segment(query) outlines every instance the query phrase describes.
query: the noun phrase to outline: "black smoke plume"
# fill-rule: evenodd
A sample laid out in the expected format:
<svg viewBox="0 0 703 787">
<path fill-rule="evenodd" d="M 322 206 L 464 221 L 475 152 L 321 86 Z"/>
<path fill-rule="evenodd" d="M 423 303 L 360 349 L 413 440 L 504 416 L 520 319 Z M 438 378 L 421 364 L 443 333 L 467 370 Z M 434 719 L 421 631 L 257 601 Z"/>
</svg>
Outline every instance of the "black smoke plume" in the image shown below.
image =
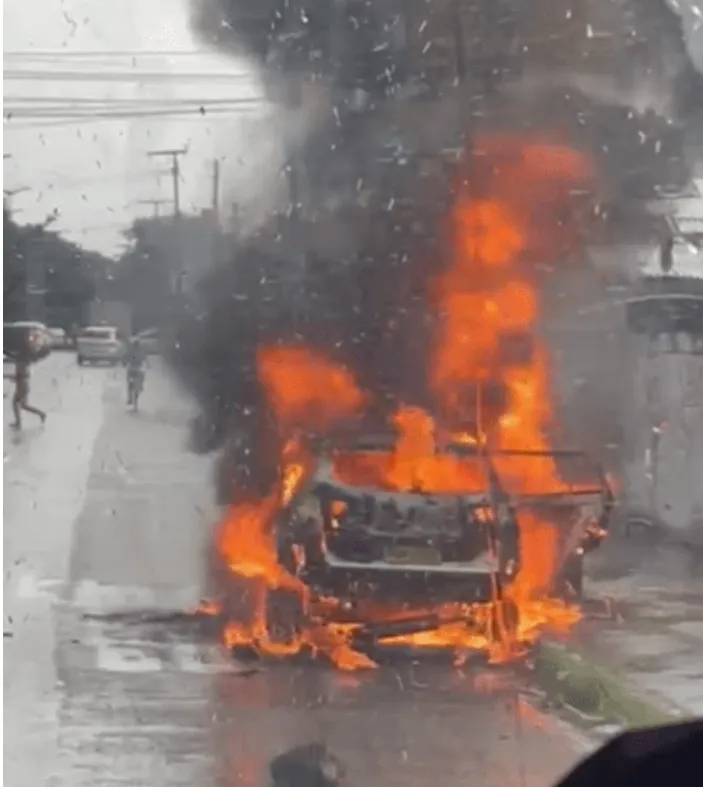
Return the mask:
<svg viewBox="0 0 703 787">
<path fill-rule="evenodd" d="M 610 213 L 651 193 L 656 182 L 682 183 L 688 177 L 682 155 L 682 128 L 679 122 L 701 94 L 700 81 L 686 54 L 678 21 L 663 0 L 579 4 L 589 10 L 565 14 L 563 0 L 526 3 L 515 0 L 417 0 L 193 0 L 193 27 L 207 44 L 254 61 L 274 99 L 299 100 L 307 83 L 319 86 L 325 98 L 305 141 L 291 149 L 290 165 L 304 191 L 293 196 L 290 212 L 272 218 L 256 235 L 235 243 L 224 260 L 204 277 L 180 321 L 173 365 L 200 401 L 202 413 L 193 431 L 198 449 L 223 451 L 218 489 L 221 501 L 267 489 L 276 470 L 276 437 L 255 373 L 255 349 L 261 343 L 299 341 L 351 366 L 374 400 L 379 420 L 399 401 L 426 404 L 424 351 L 432 331 L 427 299 L 427 277 L 443 265 L 442 222 L 451 201 L 455 175 L 444 154 L 470 145 L 473 132 L 487 128 L 557 128 L 578 146 L 590 150 L 610 177 Z"/>
</svg>

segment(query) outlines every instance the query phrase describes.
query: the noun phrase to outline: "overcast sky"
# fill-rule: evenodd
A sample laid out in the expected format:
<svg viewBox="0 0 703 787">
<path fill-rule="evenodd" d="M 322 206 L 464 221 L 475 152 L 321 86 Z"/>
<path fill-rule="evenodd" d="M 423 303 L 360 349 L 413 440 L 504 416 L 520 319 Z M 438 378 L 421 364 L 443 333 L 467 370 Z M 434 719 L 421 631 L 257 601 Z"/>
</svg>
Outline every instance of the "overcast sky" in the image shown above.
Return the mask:
<svg viewBox="0 0 703 787">
<path fill-rule="evenodd" d="M 230 186 L 251 181 L 252 157 L 244 154 L 253 149 L 263 130 L 255 115 L 237 113 L 233 102 L 203 116 L 198 112 L 189 117 L 144 118 L 70 122 L 65 113 L 86 108 L 86 100 L 108 99 L 107 111 L 145 111 L 144 100 L 154 110 L 156 101 L 166 101 L 167 113 L 186 98 L 200 102 L 229 100 L 260 95 L 260 87 L 244 62 L 202 50 L 188 29 L 187 0 L 21 0 L 4 4 L 5 112 L 16 109 L 16 115 L 5 123 L 4 151 L 13 157 L 4 161 L 4 189 L 30 188 L 11 197 L 19 222 L 38 221 L 57 208 L 61 214 L 56 227 L 77 242 L 112 255 L 123 245 L 121 230 L 136 215 L 150 215 L 154 207 L 136 204 L 141 200 L 172 197 L 172 181 L 166 172 L 171 161 L 147 158 L 147 150 L 188 147 L 188 154 L 182 157 L 181 205 L 187 211 L 208 207 L 212 199 L 212 159 L 223 158 L 223 177 Z M 168 82 L 145 79 L 141 84 L 118 77 L 129 74 L 163 72 L 184 76 Z M 123 51 L 164 52 L 134 58 L 111 54 Z M 90 75 L 92 82 L 66 78 L 66 71 Z M 49 72 L 42 81 L 6 77 L 34 75 L 38 72 Z M 50 62 L 40 53 L 61 50 L 62 55 Z M 28 112 L 43 112 L 43 117 L 27 117 Z M 102 53 L 94 58 L 75 53 Z M 171 204 L 163 204 L 160 211 L 171 211 Z M 59 116 L 46 119 L 46 109 Z M 201 74 L 217 74 L 216 78 L 204 79 Z M 133 98 L 140 104 L 123 104 Z"/>
<path fill-rule="evenodd" d="M 189 155 L 182 157 L 182 208 L 187 211 L 208 207 L 212 197 L 212 158 L 223 158 L 223 182 L 232 197 L 241 189 L 247 194 L 261 187 L 260 169 L 268 162 L 275 144 L 275 127 L 253 115 L 238 114 L 231 103 L 203 116 L 91 120 L 69 123 L 65 115 L 99 98 L 111 102 L 103 111 L 145 111 L 144 103 L 125 105 L 124 100 L 150 101 L 153 109 L 172 111 L 182 100 L 221 101 L 260 95 L 260 87 L 244 62 L 203 50 L 189 31 L 187 0 L 17 0 L 4 6 L 4 52 L 23 53 L 20 57 L 5 56 L 5 76 L 49 72 L 41 81 L 15 78 L 4 82 L 5 112 L 14 108 L 17 114 L 5 124 L 4 151 L 13 157 L 4 161 L 4 188 L 29 187 L 12 198 L 19 221 L 40 221 L 57 208 L 61 216 L 56 226 L 72 239 L 109 254 L 117 254 L 123 242 L 121 232 L 134 216 L 151 214 L 151 206 L 137 204 L 139 200 L 170 199 L 173 190 L 168 174 L 157 175 L 168 167 L 168 160 L 148 159 L 147 150 L 189 146 Z M 694 56 L 703 70 L 703 24 L 695 0 L 668 0 L 683 11 Z M 168 82 L 144 78 L 141 84 L 114 77 L 146 73 L 184 75 Z M 91 75 L 91 82 L 66 78 L 66 71 Z M 42 52 L 60 50 L 62 55 L 53 61 L 41 57 Z M 133 59 L 115 52 L 158 52 Z M 98 56 L 84 57 L 79 52 L 102 53 Z M 209 80 L 197 74 L 218 75 Z M 46 120 L 47 110 L 57 116 Z M 26 117 L 38 111 L 43 117 Z"/>
<path fill-rule="evenodd" d="M 669 4 L 681 17 L 684 23 L 684 28 L 688 46 L 691 57 L 698 69 L 703 71 L 703 7 L 699 0 L 666 0 Z"/>
</svg>

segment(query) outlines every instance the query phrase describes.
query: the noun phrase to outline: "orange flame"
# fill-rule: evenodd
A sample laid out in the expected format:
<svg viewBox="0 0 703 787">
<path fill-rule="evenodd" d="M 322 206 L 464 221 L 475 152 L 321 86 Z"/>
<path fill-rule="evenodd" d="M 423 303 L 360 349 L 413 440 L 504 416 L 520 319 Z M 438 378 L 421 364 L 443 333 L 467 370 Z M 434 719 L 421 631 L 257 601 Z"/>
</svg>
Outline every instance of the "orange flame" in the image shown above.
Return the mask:
<svg viewBox="0 0 703 787">
<path fill-rule="evenodd" d="M 577 239 L 564 208 L 571 199 L 570 191 L 591 185 L 589 160 L 565 146 L 524 142 L 507 134 L 479 140 L 469 163 L 468 188 L 458 199 L 452 217 L 452 263 L 435 279 L 434 296 L 440 322 L 428 375 L 442 423 L 453 441 L 502 449 L 545 451 L 549 445 L 544 432 L 551 418 L 547 348 L 536 334 L 539 308 L 535 263 L 549 264 L 568 251 Z M 302 582 L 278 563 L 275 519 L 304 483 L 310 464 L 296 435 L 309 431 L 325 432 L 337 424 L 359 416 L 368 401 L 349 371 L 303 346 L 260 347 L 257 371 L 284 443 L 279 484 L 263 499 L 231 506 L 218 530 L 215 543 L 230 572 L 255 586 L 251 621 L 229 623 L 225 632 L 226 645 L 254 645 L 260 652 L 283 656 L 306 649 L 325 653 L 338 667 L 349 670 L 375 666 L 371 660 L 351 648 L 355 625 L 325 624 L 325 612 L 335 608 L 335 599 L 310 600 Z M 336 451 L 332 457 L 333 469 L 339 481 L 393 490 L 467 494 L 488 489 L 487 470 L 478 457 L 458 457 L 436 449 L 442 438 L 431 415 L 418 407 L 402 406 L 392 419 L 399 435 L 394 448 L 385 452 Z M 548 597 L 559 556 L 556 527 L 532 511 L 520 511 L 521 568 L 508 596 L 521 610 L 517 642 L 532 641 L 543 626 L 568 627 L 578 618 L 578 611 Z M 388 643 L 451 648 L 458 653 L 477 648 L 488 650 L 495 661 L 512 656 L 518 649 L 498 647 L 494 633 L 496 604 L 447 605 L 414 613 L 435 615 L 439 625 L 431 631 L 388 638 Z M 539 494 L 565 488 L 552 458 L 496 454 L 499 474 L 516 494 Z M 273 641 L 269 631 L 267 603 L 269 591 L 286 591 L 301 599 L 306 612 L 306 624 L 287 642 Z M 367 620 L 402 620 L 408 612 L 366 604 Z M 499 406 L 484 400 L 484 387 L 497 383 L 503 393 Z"/>
<path fill-rule="evenodd" d="M 546 347 L 536 334 L 539 305 L 533 265 L 553 262 L 569 245 L 573 235 L 563 210 L 570 198 L 570 191 L 589 187 L 592 175 L 588 158 L 565 146 L 530 143 L 505 135 L 479 140 L 471 164 L 467 193 L 458 200 L 453 217 L 453 254 L 450 266 L 436 281 L 436 301 L 441 320 L 429 376 L 438 402 L 445 415 L 459 422 L 475 414 L 466 412 L 467 395 L 487 380 L 500 381 L 505 391 L 505 408 L 494 423 L 481 425 L 498 449 L 549 450 L 545 430 L 551 418 Z M 545 602 L 557 562 L 557 530 L 551 523 L 540 521 L 533 513 L 519 512 L 521 535 L 521 570 L 511 592 L 520 609 L 524 627 L 569 613 Z M 551 457 L 502 460 L 498 454 L 497 470 L 518 491 L 525 494 L 557 491 L 565 487 Z M 516 338 L 523 351 L 516 357 L 506 357 L 505 345 Z"/>
<path fill-rule="evenodd" d="M 366 657 L 353 651 L 348 644 L 350 633 L 343 628 L 312 625 L 286 642 L 274 641 L 270 633 L 268 621 L 269 590 L 286 590 L 300 598 L 305 609 L 308 603 L 306 586 L 279 563 L 275 520 L 280 511 L 288 505 L 305 480 L 309 462 L 299 441 L 290 438 L 284 445 L 281 455 L 281 474 L 278 484 L 265 498 L 231 506 L 220 524 L 216 537 L 216 548 L 232 575 L 250 581 L 254 589 L 251 616 L 248 623 L 231 621 L 225 627 L 224 642 L 229 647 L 252 645 L 262 653 L 279 656 L 294 655 L 304 647 L 325 653 L 340 668 L 349 670 L 373 665 Z M 303 347 L 267 347 L 260 350 L 258 356 L 258 372 L 281 433 L 286 435 L 295 429 L 322 429 L 353 416 L 363 406 L 364 396 L 349 372 Z"/>
<path fill-rule="evenodd" d="M 438 494 L 468 494 L 481 492 L 487 489 L 488 477 L 484 465 L 476 458 L 462 458 L 446 453 L 437 453 L 434 419 L 421 408 L 404 406 L 399 408 L 393 419 L 398 435 L 393 451 L 337 451 L 333 457 L 333 465 L 336 478 L 343 483 L 380 488 L 392 491 L 408 491 Z"/>
<path fill-rule="evenodd" d="M 352 374 L 342 366 L 337 365 L 302 346 L 275 346 L 261 348 L 258 353 L 258 374 L 281 431 L 285 433 L 292 429 L 323 430 L 340 421 L 346 420 L 360 412 L 366 403 L 366 397 L 357 385 Z"/>
</svg>

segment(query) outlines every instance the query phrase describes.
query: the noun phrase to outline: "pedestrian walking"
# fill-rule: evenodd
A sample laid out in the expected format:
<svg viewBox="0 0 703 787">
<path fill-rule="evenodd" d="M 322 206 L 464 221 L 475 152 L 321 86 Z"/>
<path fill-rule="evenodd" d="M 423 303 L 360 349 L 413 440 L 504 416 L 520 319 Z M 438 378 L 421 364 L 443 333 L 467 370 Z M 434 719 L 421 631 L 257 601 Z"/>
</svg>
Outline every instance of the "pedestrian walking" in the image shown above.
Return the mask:
<svg viewBox="0 0 703 787">
<path fill-rule="evenodd" d="M 3 375 L 7 379 L 13 380 L 15 384 L 15 388 L 12 403 L 15 420 L 12 427 L 20 430 L 22 426 L 21 417 L 22 410 L 33 414 L 40 418 L 43 425 L 46 420 L 46 413 L 43 411 L 30 405 L 28 401 L 30 389 L 30 362 L 24 359 L 17 359 L 15 363 L 15 371 L 13 375 Z"/>
</svg>

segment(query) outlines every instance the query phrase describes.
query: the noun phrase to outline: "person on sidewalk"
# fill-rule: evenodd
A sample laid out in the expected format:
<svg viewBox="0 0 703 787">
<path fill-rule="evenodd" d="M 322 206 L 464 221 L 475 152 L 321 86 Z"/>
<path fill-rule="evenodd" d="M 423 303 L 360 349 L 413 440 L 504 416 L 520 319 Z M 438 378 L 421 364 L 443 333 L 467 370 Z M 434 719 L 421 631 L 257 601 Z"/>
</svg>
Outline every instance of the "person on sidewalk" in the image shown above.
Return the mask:
<svg viewBox="0 0 703 787">
<path fill-rule="evenodd" d="M 127 404 L 130 405 L 136 404 L 133 400 L 135 396 L 138 397 L 144 382 L 145 372 L 145 368 L 148 364 L 146 353 L 138 337 L 134 337 L 130 342 L 123 361 L 127 371 Z"/>
<path fill-rule="evenodd" d="M 18 429 L 22 429 L 21 414 L 22 410 L 29 412 L 39 417 L 43 425 L 46 420 L 46 413 L 43 411 L 30 405 L 28 401 L 30 389 L 30 363 L 27 359 L 17 358 L 15 362 L 15 371 L 13 375 L 4 375 L 5 379 L 13 380 L 15 384 L 15 388 L 12 403 L 15 420 L 11 427 Z"/>
</svg>

